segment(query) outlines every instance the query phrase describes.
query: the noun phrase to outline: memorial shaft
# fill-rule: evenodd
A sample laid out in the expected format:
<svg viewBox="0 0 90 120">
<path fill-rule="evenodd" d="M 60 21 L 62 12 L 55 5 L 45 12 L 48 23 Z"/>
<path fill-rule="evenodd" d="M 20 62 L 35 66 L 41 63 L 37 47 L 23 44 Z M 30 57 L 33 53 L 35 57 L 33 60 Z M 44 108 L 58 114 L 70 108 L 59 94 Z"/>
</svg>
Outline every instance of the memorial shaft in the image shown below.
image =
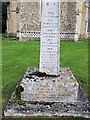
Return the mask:
<svg viewBox="0 0 90 120">
<path fill-rule="evenodd" d="M 59 9 L 59 0 L 49 1 L 51 0 L 44 1 L 46 0 L 42 0 L 42 12 L 41 21 L 42 19 L 41 28 L 41 38 L 40 42 L 41 40 L 40 49 L 40 64 L 39 71 L 41 72 L 45 72 L 46 74 L 57 75 L 59 74 L 60 57 L 60 24 Z"/>
</svg>

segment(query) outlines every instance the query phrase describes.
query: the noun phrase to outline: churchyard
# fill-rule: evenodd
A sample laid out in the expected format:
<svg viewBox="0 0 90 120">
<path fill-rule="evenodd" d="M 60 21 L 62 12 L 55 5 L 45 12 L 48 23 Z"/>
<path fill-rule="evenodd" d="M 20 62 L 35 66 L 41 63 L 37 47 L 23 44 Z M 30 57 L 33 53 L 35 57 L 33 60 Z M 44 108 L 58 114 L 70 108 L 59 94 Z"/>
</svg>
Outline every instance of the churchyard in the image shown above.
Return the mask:
<svg viewBox="0 0 90 120">
<path fill-rule="evenodd" d="M 62 19 L 60 15 L 60 5 L 59 0 L 55 0 L 55 2 L 50 1 L 46 2 L 42 0 L 41 8 L 41 20 L 40 27 L 39 36 L 35 37 L 36 33 L 33 34 L 32 39 L 31 38 L 30 27 L 28 30 L 25 28 L 23 32 L 22 26 L 26 24 L 28 29 L 29 22 L 22 16 L 23 10 L 23 3 L 20 9 L 17 19 L 20 20 L 20 25 L 18 25 L 17 36 L 15 39 L 12 37 L 2 35 L 2 108 L 3 120 L 7 119 L 11 120 L 13 116 L 15 120 L 19 118 L 24 119 L 30 119 L 28 118 L 36 119 L 34 118 L 43 119 L 47 119 L 51 118 L 60 119 L 66 118 L 66 120 L 71 118 L 77 120 L 82 117 L 83 118 L 90 118 L 90 106 L 89 99 L 90 101 L 89 84 L 89 73 L 88 71 L 89 67 L 88 62 L 89 64 L 88 58 L 89 38 L 85 39 L 81 39 L 78 35 L 77 29 L 80 27 L 75 26 L 75 32 L 72 37 L 67 35 L 66 39 L 60 36 L 61 34 L 62 27 L 60 27 Z M 69 27 L 70 29 L 70 25 L 67 21 Z M 21 25 L 21 21 L 23 21 L 22 23 Z M 80 38 L 78 41 L 78 37 Z"/>
<path fill-rule="evenodd" d="M 20 79 L 23 75 L 28 67 L 38 67 L 39 65 L 40 41 L 33 41 L 21 42 L 17 42 L 11 38 L 2 36 L 4 37 L 2 42 L 3 48 L 2 50 L 3 54 L 2 58 L 3 64 L 2 62 L 3 67 L 2 74 L 3 78 L 2 83 L 2 96 L 3 94 L 2 100 L 3 110 L 4 110 L 9 99 L 12 94 L 13 90 L 14 91 L 16 86 L 20 80 Z M 60 55 L 61 63 L 61 67 L 69 67 L 80 85 L 81 85 L 84 91 L 88 98 L 89 95 L 90 97 L 89 91 L 88 93 L 89 88 L 88 83 L 89 82 L 88 79 L 88 39 L 86 40 L 82 40 L 78 42 L 67 42 L 61 41 L 61 57 Z"/>
</svg>

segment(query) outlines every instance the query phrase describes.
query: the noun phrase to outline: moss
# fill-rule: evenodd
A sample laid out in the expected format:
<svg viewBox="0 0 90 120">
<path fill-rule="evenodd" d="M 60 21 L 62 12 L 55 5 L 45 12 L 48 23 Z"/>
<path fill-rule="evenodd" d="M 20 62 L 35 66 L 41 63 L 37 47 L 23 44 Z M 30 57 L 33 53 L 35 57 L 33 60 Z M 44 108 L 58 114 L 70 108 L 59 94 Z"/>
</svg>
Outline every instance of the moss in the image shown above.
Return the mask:
<svg viewBox="0 0 90 120">
<path fill-rule="evenodd" d="M 50 102 L 40 101 L 41 102 L 37 101 L 23 101 L 19 98 L 21 97 L 17 97 L 15 94 L 14 99 L 16 103 L 16 104 L 21 105 L 31 104 L 35 105 L 39 104 L 40 105 L 50 105 L 50 107 L 53 103 L 54 105 L 54 102 Z"/>
<path fill-rule="evenodd" d="M 17 100 L 16 99 L 16 104 L 21 105 L 26 105 L 26 102 L 25 101 Z"/>
<path fill-rule="evenodd" d="M 69 82 L 76 83 L 78 81 L 75 79 L 72 79 L 68 80 Z"/>
<path fill-rule="evenodd" d="M 21 91 L 25 89 L 21 88 L 23 87 L 18 85 L 18 87 L 17 87 L 13 97 L 16 104 L 21 105 L 31 104 L 35 105 L 39 104 L 40 105 L 50 105 L 50 107 L 53 103 L 54 105 L 54 102 L 50 102 L 40 101 L 41 102 L 37 101 L 22 101 L 21 98 Z"/>
<path fill-rule="evenodd" d="M 16 98 L 21 99 L 21 92 L 25 91 L 23 90 L 25 89 L 21 86 L 19 84 L 17 88 L 16 86 L 16 93 L 15 91 L 16 97 Z"/>
</svg>

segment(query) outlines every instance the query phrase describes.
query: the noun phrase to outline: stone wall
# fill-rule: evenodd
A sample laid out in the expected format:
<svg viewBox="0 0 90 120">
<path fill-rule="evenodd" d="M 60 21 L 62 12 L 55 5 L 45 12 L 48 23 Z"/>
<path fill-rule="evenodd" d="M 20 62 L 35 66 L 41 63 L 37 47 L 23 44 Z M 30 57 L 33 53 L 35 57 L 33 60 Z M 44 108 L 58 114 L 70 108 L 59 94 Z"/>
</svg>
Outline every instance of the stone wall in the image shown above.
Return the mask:
<svg viewBox="0 0 90 120">
<path fill-rule="evenodd" d="M 90 39 L 90 7 L 89 5 L 88 14 L 88 36 Z"/>
<path fill-rule="evenodd" d="M 61 38 L 65 40 L 74 40 L 74 37 L 76 25 L 76 2 L 61 2 L 61 6 L 60 9 L 61 7 L 60 13 L 61 23 L 60 30 L 61 34 Z"/>
<path fill-rule="evenodd" d="M 77 9 L 78 13 L 78 29 L 77 27 L 78 31 L 78 38 L 86 38 L 87 36 L 88 20 L 88 8 L 84 2 L 79 2 L 77 6 L 78 11 Z"/>
<path fill-rule="evenodd" d="M 88 32 L 90 32 L 90 8 L 89 6 L 88 15 Z"/>
<path fill-rule="evenodd" d="M 40 7 L 41 7 L 39 2 L 29 2 L 31 3 L 25 2 L 27 3 L 23 2 L 25 3 L 19 3 L 19 14 L 18 12 L 19 17 L 20 25 L 18 25 L 18 32 L 17 36 L 21 41 L 24 40 L 28 40 L 33 38 L 33 39 L 37 38 L 37 40 L 40 36 L 41 26 L 41 14 Z M 74 40 L 75 29 L 76 21 L 76 3 L 74 2 L 62 2 L 60 6 L 61 6 L 60 13 L 61 22 L 60 26 L 61 38 L 65 40 Z"/>
<path fill-rule="evenodd" d="M 61 33 L 74 33 L 75 31 L 76 17 L 76 3 L 74 2 L 62 2 L 61 5 Z"/>
<path fill-rule="evenodd" d="M 16 17 L 16 5 L 17 7 L 16 1 L 13 5 L 13 2 L 11 2 L 8 7 L 7 10 L 7 34 L 9 34 L 11 36 L 16 36 L 17 29 L 17 25 L 16 22 L 17 24 Z"/>
<path fill-rule="evenodd" d="M 19 3 L 12 2 L 8 8 L 9 8 L 10 12 L 10 16 L 7 20 L 7 33 L 10 34 L 16 34 L 17 32 L 17 36 L 18 40 L 22 41 L 25 40 L 40 39 L 41 31 L 41 6 L 40 2 L 17 2 Z M 87 35 L 86 26 L 86 14 L 87 9 L 84 2 L 61 2 L 60 9 L 60 17 L 61 21 L 60 28 L 60 35 L 61 39 L 66 40 L 75 40 L 75 36 L 78 38 L 76 39 L 80 38 L 85 37 L 86 33 Z M 90 26 L 89 23 L 88 25 Z M 89 31 L 89 26 L 88 29 Z M 14 13 L 13 11 L 14 9 Z M 15 11 L 16 9 L 16 13 Z"/>
<path fill-rule="evenodd" d="M 33 33 L 33 34 L 37 32 L 40 32 L 40 24 L 41 26 L 40 21 L 40 3 L 38 2 L 21 2 L 23 3 L 19 3 L 18 6 L 19 12 L 17 13 L 18 21 L 19 21 L 18 26 L 18 33 L 22 34 L 20 35 L 18 34 L 19 39 L 22 40 L 28 40 L 32 38 L 31 34 Z"/>
</svg>

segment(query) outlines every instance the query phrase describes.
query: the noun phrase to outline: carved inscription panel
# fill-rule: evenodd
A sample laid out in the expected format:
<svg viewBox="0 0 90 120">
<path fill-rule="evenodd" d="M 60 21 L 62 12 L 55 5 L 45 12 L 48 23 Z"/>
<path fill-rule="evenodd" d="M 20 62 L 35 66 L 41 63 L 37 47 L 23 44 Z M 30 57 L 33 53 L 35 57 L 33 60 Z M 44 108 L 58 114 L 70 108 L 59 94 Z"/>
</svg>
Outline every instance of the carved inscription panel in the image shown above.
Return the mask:
<svg viewBox="0 0 90 120">
<path fill-rule="evenodd" d="M 42 2 L 42 17 L 41 32 L 41 41 L 40 56 L 40 72 L 44 72 L 48 74 L 54 75 L 58 75 L 59 71 L 59 66 L 60 62 L 59 64 L 60 58 L 60 44 L 59 25 L 60 27 L 59 22 L 59 4 L 58 0 L 54 1 L 56 2 Z"/>
</svg>

